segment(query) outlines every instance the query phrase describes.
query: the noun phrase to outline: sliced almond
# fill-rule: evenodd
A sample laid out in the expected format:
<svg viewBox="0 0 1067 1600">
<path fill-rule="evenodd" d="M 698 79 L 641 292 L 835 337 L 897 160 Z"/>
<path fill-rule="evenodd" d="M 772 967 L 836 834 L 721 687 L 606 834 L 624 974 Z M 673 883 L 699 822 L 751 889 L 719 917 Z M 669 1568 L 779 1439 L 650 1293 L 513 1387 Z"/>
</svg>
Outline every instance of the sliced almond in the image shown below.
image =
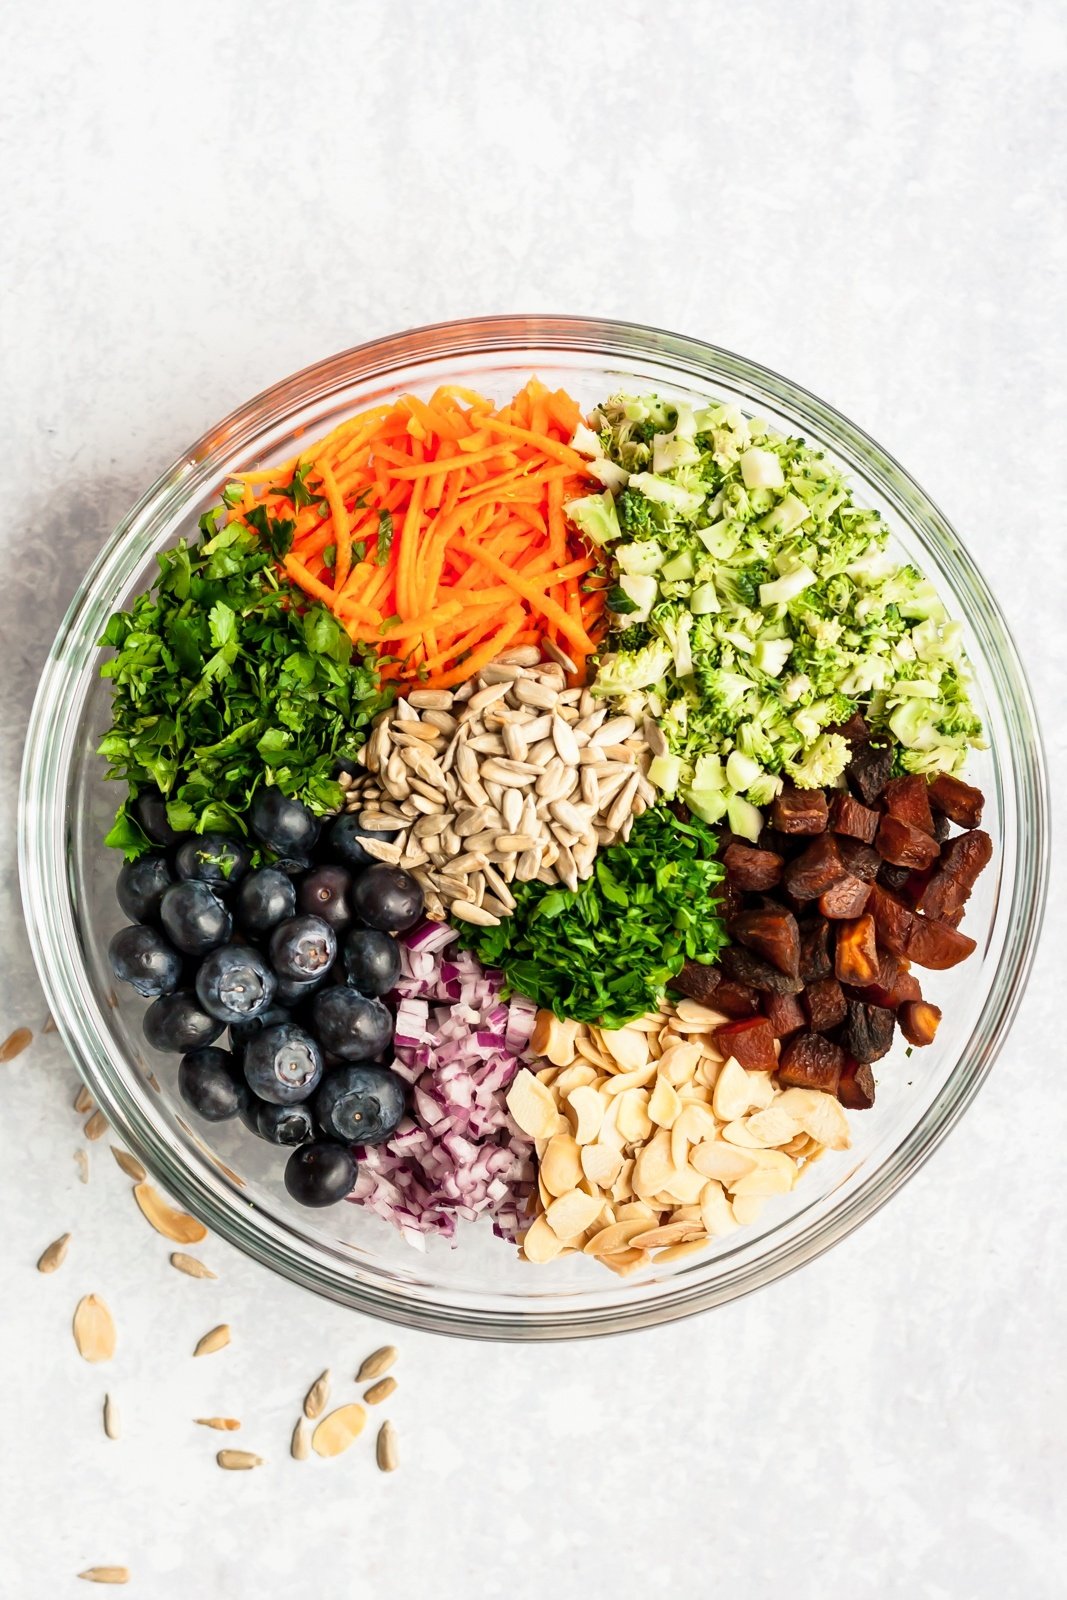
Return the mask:
<svg viewBox="0 0 1067 1600">
<path fill-rule="evenodd" d="M 794 1118 L 799 1127 L 822 1145 L 833 1150 L 847 1149 L 851 1142 L 847 1115 L 835 1096 L 820 1091 L 789 1087 L 780 1096 L 777 1103 Z"/>
<path fill-rule="evenodd" d="M 641 1144 L 652 1134 L 652 1124 L 648 1110 L 648 1091 L 642 1088 L 628 1089 L 616 1099 L 616 1126 L 628 1144 Z"/>
<path fill-rule="evenodd" d="M 620 1276 L 626 1276 L 648 1264 L 650 1258 L 643 1250 L 633 1248 L 614 1253 L 600 1258 L 605 1266 Z"/>
<path fill-rule="evenodd" d="M 729 1018 L 716 1010 L 690 998 L 682 998 L 676 1003 L 675 1011 L 678 1021 L 708 1032 L 729 1022 Z"/>
<path fill-rule="evenodd" d="M 546 1220 L 544 1214 L 535 1219 L 523 1237 L 521 1245 L 523 1256 L 533 1264 L 544 1264 L 556 1258 L 563 1248 L 562 1243 Z"/>
<path fill-rule="evenodd" d="M 623 1156 L 621 1150 L 602 1143 L 595 1143 L 580 1147 L 580 1162 L 583 1175 L 590 1184 L 604 1190 L 610 1189 L 615 1182 L 623 1166 Z"/>
<path fill-rule="evenodd" d="M 113 1156 L 120 1169 L 129 1177 L 137 1183 L 143 1182 L 146 1177 L 146 1170 L 140 1161 L 132 1155 L 119 1147 L 112 1145 L 110 1149 Z"/>
<path fill-rule="evenodd" d="M 123 1585 L 129 1583 L 130 1573 L 126 1566 L 111 1565 L 109 1566 L 95 1566 L 84 1570 L 77 1574 L 79 1579 L 95 1583 L 109 1585 Z"/>
<path fill-rule="evenodd" d="M 557 1098 L 563 1099 L 576 1087 L 592 1085 L 596 1083 L 598 1076 L 597 1070 L 593 1064 L 583 1059 L 579 1059 L 556 1074 L 552 1087 Z"/>
<path fill-rule="evenodd" d="M 655 1250 L 704 1238 L 704 1229 L 700 1224 L 689 1221 L 673 1221 L 668 1223 L 632 1236 L 632 1244 L 636 1249 Z"/>
<path fill-rule="evenodd" d="M 66 1257 L 71 1236 L 69 1232 L 62 1235 L 47 1246 L 38 1259 L 37 1264 L 38 1271 L 47 1274 L 54 1272 L 61 1266 Z"/>
<path fill-rule="evenodd" d="M 395 1363 L 399 1355 L 395 1346 L 387 1345 L 376 1350 L 361 1363 L 356 1375 L 356 1382 L 370 1381 L 384 1375 Z"/>
<path fill-rule="evenodd" d="M 519 1128 L 531 1138 L 546 1138 L 556 1131 L 559 1116 L 552 1093 L 526 1068 L 522 1068 L 516 1076 L 506 1096 L 508 1110 Z"/>
<path fill-rule="evenodd" d="M 630 1242 L 636 1235 L 649 1231 L 649 1218 L 641 1217 L 618 1221 L 596 1232 L 587 1242 L 584 1247 L 585 1253 L 598 1258 L 628 1249 Z"/>
<path fill-rule="evenodd" d="M 195 1218 L 173 1207 L 148 1182 L 140 1182 L 135 1186 L 133 1193 L 140 1210 L 157 1232 L 176 1243 L 193 1244 L 201 1242 L 207 1235 L 207 1228 Z"/>
<path fill-rule="evenodd" d="M 679 1087 L 693 1078 L 702 1055 L 702 1049 L 699 1043 L 675 1043 L 670 1045 L 662 1052 L 658 1065 L 658 1074 L 674 1087 Z"/>
<path fill-rule="evenodd" d="M 766 1148 L 776 1148 L 789 1142 L 800 1130 L 799 1124 L 781 1104 L 779 1099 L 775 1103 L 747 1118 L 746 1125 L 749 1135 Z"/>
<path fill-rule="evenodd" d="M 707 1183 L 701 1193 L 700 1205 L 702 1222 L 709 1236 L 714 1239 L 725 1236 L 736 1229 L 738 1224 L 725 1193 L 722 1183 L 712 1180 Z"/>
<path fill-rule="evenodd" d="M 633 1179 L 633 1186 L 636 1193 L 643 1198 L 651 1198 L 667 1188 L 675 1171 L 671 1153 L 669 1132 L 660 1128 L 650 1141 L 641 1148 L 636 1157 Z"/>
<path fill-rule="evenodd" d="M 727 1189 L 732 1189 L 735 1183 L 757 1169 L 758 1163 L 754 1155 L 720 1140 L 702 1142 L 689 1153 L 690 1166 L 710 1180 L 714 1180 Z"/>
<path fill-rule="evenodd" d="M 380 1379 L 369 1387 L 363 1395 L 363 1399 L 366 1404 L 375 1405 L 382 1403 L 394 1393 L 398 1387 L 396 1378 L 390 1375 Z"/>
<path fill-rule="evenodd" d="M 326 1368 L 308 1390 L 303 1402 L 303 1411 L 306 1418 L 313 1421 L 321 1416 L 327 1405 L 330 1391 L 331 1377 L 330 1371 Z"/>
<path fill-rule="evenodd" d="M 598 1196 L 593 1196 L 575 1188 L 569 1193 L 554 1199 L 545 1214 L 545 1219 L 557 1238 L 565 1242 L 575 1238 L 586 1231 L 598 1218 L 603 1208 L 603 1200 Z"/>
<path fill-rule="evenodd" d="M 238 1471 L 252 1470 L 264 1464 L 264 1460 L 261 1456 L 249 1451 L 231 1449 L 221 1449 L 216 1456 L 217 1464 L 225 1470 Z"/>
<path fill-rule="evenodd" d="M 725 1063 L 716 1081 L 712 1102 L 714 1113 L 721 1122 L 731 1123 L 745 1115 L 752 1102 L 749 1075 L 734 1058 L 730 1057 Z"/>
<path fill-rule="evenodd" d="M 663 1128 L 671 1128 L 681 1112 L 682 1105 L 676 1090 L 673 1086 L 662 1074 L 662 1065 L 648 1102 L 648 1115 L 652 1122 Z"/>
<path fill-rule="evenodd" d="M 626 1071 L 618 1071 L 603 1084 L 605 1094 L 611 1097 L 618 1096 L 633 1088 L 643 1088 L 652 1083 L 656 1077 L 658 1064 L 656 1059 L 650 1055 L 648 1061 L 641 1067 Z"/>
<path fill-rule="evenodd" d="M 217 1280 L 217 1274 L 205 1264 L 198 1259 L 184 1252 L 172 1252 L 169 1258 L 171 1265 L 188 1276 L 201 1279 Z"/>
<path fill-rule="evenodd" d="M 748 1118 L 742 1117 L 735 1121 L 726 1123 L 721 1130 L 723 1140 L 736 1146 L 752 1150 L 758 1150 L 763 1148 L 761 1140 L 749 1132 L 748 1123 Z"/>
<path fill-rule="evenodd" d="M 706 1180 L 703 1175 L 688 1166 L 682 1167 L 676 1166 L 668 1183 L 665 1188 L 665 1194 L 670 1201 L 681 1206 L 694 1205 L 698 1202 Z"/>
<path fill-rule="evenodd" d="M 579 1145 L 590 1143 L 596 1139 L 603 1121 L 605 1110 L 605 1103 L 597 1089 L 591 1085 L 572 1090 L 565 1099 L 574 1116 L 574 1137 Z"/>
<path fill-rule="evenodd" d="M 599 1029 L 599 1038 L 604 1048 L 623 1072 L 637 1071 L 646 1066 L 649 1058 L 649 1047 L 647 1034 L 639 1030 L 627 1027 L 619 1030 Z"/>
<path fill-rule="evenodd" d="M 97 1109 L 90 1116 L 84 1126 L 83 1133 L 90 1142 L 95 1141 L 102 1137 L 107 1130 L 108 1126 L 107 1120 L 102 1111 Z"/>
<path fill-rule="evenodd" d="M 579 1185 L 583 1177 L 582 1151 L 577 1141 L 570 1133 L 555 1135 L 549 1140 L 541 1157 L 539 1172 L 545 1186 L 553 1197 L 565 1194 Z"/>
<path fill-rule="evenodd" d="M 396 1431 L 391 1421 L 386 1420 L 379 1430 L 376 1442 L 376 1463 L 381 1472 L 391 1472 L 396 1470 L 399 1464 L 397 1446 Z"/>
<path fill-rule="evenodd" d="M 312 1435 L 312 1447 L 320 1457 L 330 1457 L 338 1455 L 349 1448 L 363 1430 L 366 1420 L 366 1411 L 360 1403 L 350 1403 L 335 1410 L 319 1422 Z"/>
<path fill-rule="evenodd" d="M 218 1351 L 228 1346 L 231 1340 L 231 1331 L 229 1325 L 223 1324 L 217 1326 L 210 1330 L 198 1340 L 193 1353 L 194 1357 L 201 1357 Z"/>
<path fill-rule="evenodd" d="M 758 1195 L 743 1195 L 734 1197 L 732 1204 L 732 1210 L 737 1223 L 742 1226 L 750 1226 L 758 1220 L 766 1204 L 766 1197 Z"/>
<path fill-rule="evenodd" d="M 238 1431 L 242 1425 L 237 1418 L 217 1416 L 210 1417 L 199 1417 L 194 1419 L 195 1424 L 219 1431 Z"/>
<path fill-rule="evenodd" d="M 79 1354 L 89 1363 L 98 1363 L 110 1360 L 114 1354 L 116 1343 L 116 1329 L 111 1313 L 104 1301 L 92 1293 L 79 1300 L 73 1319 L 73 1334 Z"/>
</svg>

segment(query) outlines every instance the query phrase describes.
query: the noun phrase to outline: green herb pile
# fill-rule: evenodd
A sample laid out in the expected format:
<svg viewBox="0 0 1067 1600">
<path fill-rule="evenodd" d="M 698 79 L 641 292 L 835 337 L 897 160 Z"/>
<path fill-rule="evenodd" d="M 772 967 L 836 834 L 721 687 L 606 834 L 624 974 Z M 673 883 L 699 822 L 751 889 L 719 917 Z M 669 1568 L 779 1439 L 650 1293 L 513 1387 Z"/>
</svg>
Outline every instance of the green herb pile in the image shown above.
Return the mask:
<svg viewBox="0 0 1067 1600">
<path fill-rule="evenodd" d="M 112 725 L 99 748 L 109 765 L 108 776 L 126 780 L 130 790 L 105 841 L 134 858 L 150 847 L 130 807 L 141 789 L 158 788 L 166 799 L 168 820 L 176 830 L 244 832 L 243 818 L 259 785 L 273 784 L 320 815 L 338 809 L 344 796 L 335 779 L 338 757 L 355 757 L 364 742 L 366 725 L 393 697 L 382 689 L 376 669 L 354 654 L 349 636 L 328 609 L 299 595 L 278 578 L 274 559 L 288 548 L 293 524 L 275 518 L 255 534 L 237 523 L 219 527 L 219 512 L 201 518 L 201 539 L 194 547 L 181 542 L 159 556 L 160 577 L 154 588 L 111 618 L 100 642 L 117 652 L 100 670 L 113 684 Z"/>
<path fill-rule="evenodd" d="M 670 979 L 678 973 L 687 957 L 710 964 L 728 939 L 714 888 L 723 877 L 711 830 L 699 821 L 682 822 L 665 810 L 651 810 L 636 819 L 628 842 L 611 845 L 597 856 L 593 875 L 574 892 L 536 882 L 511 884 L 517 904 L 513 915 L 494 928 L 461 927 L 461 939 L 485 965 L 503 968 L 509 986 L 561 1017 L 618 1027 L 656 1008 Z"/>
</svg>

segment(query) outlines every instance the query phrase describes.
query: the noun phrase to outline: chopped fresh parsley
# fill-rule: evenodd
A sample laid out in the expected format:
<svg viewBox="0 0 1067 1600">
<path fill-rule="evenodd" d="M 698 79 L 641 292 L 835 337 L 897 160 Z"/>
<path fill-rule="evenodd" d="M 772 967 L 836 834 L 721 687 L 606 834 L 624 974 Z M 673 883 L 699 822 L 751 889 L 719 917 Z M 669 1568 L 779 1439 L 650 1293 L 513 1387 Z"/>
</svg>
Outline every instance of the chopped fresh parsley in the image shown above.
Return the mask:
<svg viewBox="0 0 1067 1600">
<path fill-rule="evenodd" d="M 387 564 L 392 545 L 394 532 L 394 524 L 392 514 L 387 510 L 378 510 L 378 534 L 377 539 L 376 562 L 379 567 Z"/>
<path fill-rule="evenodd" d="M 711 830 L 698 820 L 682 822 L 667 810 L 648 810 L 635 821 L 629 840 L 607 847 L 598 854 L 593 875 L 574 892 L 536 882 L 511 884 L 517 904 L 513 916 L 490 928 L 461 926 L 460 938 L 485 965 L 503 968 L 509 986 L 562 1017 L 617 1027 L 654 1009 L 686 958 L 711 963 L 727 940 L 716 888 L 723 876 Z"/>
<path fill-rule="evenodd" d="M 125 780 L 130 789 L 106 841 L 134 858 L 150 847 L 130 809 L 140 790 L 158 787 L 167 801 L 168 819 L 177 830 L 245 832 L 244 816 L 258 787 L 272 783 L 322 815 L 339 807 L 343 795 L 334 777 L 338 757 L 355 757 L 364 742 L 366 725 L 393 697 L 382 687 L 375 668 L 355 652 L 347 632 L 323 605 L 309 602 L 279 578 L 273 561 L 293 526 L 260 508 L 249 515 L 255 534 L 236 522 L 221 526 L 213 513 L 202 519 L 199 543 L 182 543 L 158 556 L 160 574 L 154 588 L 111 617 L 100 643 L 116 652 L 100 670 L 113 683 L 112 724 L 100 746 L 110 777 Z"/>
</svg>

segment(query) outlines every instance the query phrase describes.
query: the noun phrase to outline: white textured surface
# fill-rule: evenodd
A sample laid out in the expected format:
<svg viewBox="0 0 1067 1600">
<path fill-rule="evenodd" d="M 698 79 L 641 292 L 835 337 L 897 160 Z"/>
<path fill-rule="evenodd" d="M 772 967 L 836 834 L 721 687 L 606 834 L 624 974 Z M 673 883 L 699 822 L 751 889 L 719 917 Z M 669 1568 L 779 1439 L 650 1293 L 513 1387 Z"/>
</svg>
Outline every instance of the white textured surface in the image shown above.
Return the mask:
<svg viewBox="0 0 1067 1600">
<path fill-rule="evenodd" d="M 0 1037 L 43 1011 L 19 925 L 13 842 L 16 770 L 36 673 L 63 608 L 106 531 L 179 448 L 256 389 L 331 351 L 416 322 L 500 310 L 594 311 L 690 331 L 762 360 L 826 395 L 903 459 L 963 532 L 1022 640 L 1063 792 L 1065 300 L 1065 14 L 1054 0 L 870 0 L 865 4 L 488 4 L 83 4 L 15 1 L 7 9 L 0 242 L 7 293 L 3 326 L 2 838 Z M 297 1471 L 282 1460 L 296 1396 L 325 1363 L 347 1378 L 384 1330 L 297 1292 L 215 1242 L 216 1285 L 178 1277 L 101 1145 L 88 1190 L 74 1180 L 74 1076 L 52 1037 L 1 1070 L 6 1267 L 0 1313 L 0 1591 L 32 1600 L 74 1594 L 82 1566 L 125 1561 L 144 1597 L 355 1594 L 370 1600 L 737 1594 L 747 1600 L 1052 1600 L 1065 1592 L 1064 1215 L 1063 910 L 1055 908 L 1025 1007 L 993 1079 L 960 1129 L 895 1203 L 829 1256 L 756 1298 L 658 1333 L 568 1348 L 485 1348 L 405 1334 L 395 1415 L 405 1456 L 402 1476 L 378 1477 L 366 1449 Z M 109 1299 L 120 1323 L 119 1355 L 107 1370 L 82 1365 L 68 1333 L 75 1298 L 91 1288 Z M 271 1458 L 259 1474 L 221 1475 L 210 1461 L 219 1440 L 187 1419 L 214 1410 L 246 1419 L 237 1441 Z M 37 1252 L 64 1228 L 76 1234 L 66 1266 L 51 1279 L 33 1272 Z M 223 1317 L 235 1328 L 231 1350 L 192 1364 L 194 1338 Z M 125 1414 L 124 1438 L 104 1440 L 98 1410 L 109 1386 Z"/>
</svg>

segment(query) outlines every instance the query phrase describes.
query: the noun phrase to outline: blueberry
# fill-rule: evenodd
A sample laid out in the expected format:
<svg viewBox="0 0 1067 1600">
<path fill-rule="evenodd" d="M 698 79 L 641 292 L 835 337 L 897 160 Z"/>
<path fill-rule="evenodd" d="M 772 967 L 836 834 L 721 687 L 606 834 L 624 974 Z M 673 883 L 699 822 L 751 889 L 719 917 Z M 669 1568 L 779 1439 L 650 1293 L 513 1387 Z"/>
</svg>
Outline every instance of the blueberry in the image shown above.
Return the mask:
<svg viewBox="0 0 1067 1600">
<path fill-rule="evenodd" d="M 166 856 L 159 854 L 147 854 L 132 862 L 126 862 L 120 870 L 116 885 L 116 895 L 122 911 L 133 922 L 149 922 L 158 919 L 162 896 L 174 879 Z"/>
<path fill-rule="evenodd" d="M 195 986 L 199 1000 L 207 1012 L 227 1024 L 253 1019 L 266 1010 L 273 1001 L 277 981 L 264 956 L 250 946 L 225 945 L 207 954 L 198 970 Z"/>
<path fill-rule="evenodd" d="M 392 1015 L 379 999 L 366 998 L 348 986 L 323 988 L 312 998 L 309 1009 L 312 1029 L 323 1048 L 347 1062 L 372 1060 L 387 1046 L 393 1037 L 394 1025 Z"/>
<path fill-rule="evenodd" d="M 257 1101 L 255 1109 L 255 1131 L 264 1139 L 275 1144 L 287 1146 L 300 1146 L 314 1139 L 316 1131 L 313 1119 L 307 1106 L 302 1104 L 281 1106 L 264 1101 Z"/>
<path fill-rule="evenodd" d="M 257 869 L 243 878 L 237 887 L 233 899 L 234 912 L 239 925 L 253 935 L 266 933 L 283 920 L 293 917 L 296 911 L 296 889 L 290 877 L 276 867 Z"/>
<path fill-rule="evenodd" d="M 388 934 L 372 928 L 357 928 L 349 931 L 344 940 L 343 953 L 348 983 L 361 994 L 367 996 L 384 995 L 394 988 L 401 972 L 401 961 L 399 948 L 394 938 Z"/>
<path fill-rule="evenodd" d="M 291 918 L 280 924 L 273 931 L 270 942 L 270 957 L 272 966 L 279 977 L 305 982 L 325 975 L 336 956 L 337 942 L 335 932 L 325 920 L 312 914 Z"/>
<path fill-rule="evenodd" d="M 231 914 L 206 882 L 187 881 L 171 885 L 163 894 L 160 912 L 163 928 L 174 945 L 186 954 L 200 956 L 230 939 L 233 924 Z"/>
<path fill-rule="evenodd" d="M 249 1087 L 262 1099 L 281 1105 L 293 1104 L 308 1098 L 317 1086 L 322 1074 L 322 1058 L 318 1044 L 311 1036 L 291 1022 L 266 1028 L 253 1035 L 246 1044 L 243 1056 L 243 1068 Z"/>
<path fill-rule="evenodd" d="M 297 903 L 302 913 L 319 916 L 339 932 L 349 925 L 352 919 L 349 897 L 352 886 L 352 875 L 343 867 L 326 865 L 317 867 L 303 875 L 297 887 Z"/>
<path fill-rule="evenodd" d="M 143 1018 L 143 1030 L 147 1041 L 152 1047 L 162 1051 L 185 1053 L 213 1043 L 223 1031 L 223 1024 L 203 1011 L 195 994 L 188 990 L 179 990 L 156 999 L 148 1008 Z"/>
<path fill-rule="evenodd" d="M 377 862 L 365 871 L 354 883 L 351 899 L 353 912 L 358 919 L 370 927 L 389 932 L 402 932 L 414 926 L 422 916 L 424 905 L 423 891 L 415 879 L 401 868 Z"/>
<path fill-rule="evenodd" d="M 285 1168 L 284 1179 L 287 1192 L 300 1204 L 311 1207 L 321 1207 L 337 1203 L 352 1191 L 359 1170 L 355 1159 L 344 1146 L 326 1140 L 303 1145 L 291 1154 Z"/>
<path fill-rule="evenodd" d="M 320 827 L 319 821 L 309 809 L 298 800 L 287 797 L 275 785 L 259 789 L 252 806 L 249 821 L 257 838 L 275 852 L 283 856 L 307 860 L 318 838 Z"/>
<path fill-rule="evenodd" d="M 251 858 L 251 850 L 241 840 L 218 832 L 206 832 L 186 839 L 177 851 L 176 864 L 178 875 L 181 879 L 207 882 L 218 892 L 236 885 L 247 871 Z"/>
<path fill-rule="evenodd" d="M 350 867 L 363 869 L 376 864 L 376 858 L 364 849 L 363 842 L 367 838 L 388 842 L 398 837 L 396 832 L 371 832 L 362 827 L 356 813 L 343 813 L 332 822 L 327 833 L 327 846 L 330 853 L 338 857 Z"/>
<path fill-rule="evenodd" d="M 134 817 L 147 837 L 155 844 L 170 848 L 186 836 L 172 828 L 167 817 L 165 800 L 159 789 L 148 789 L 139 793 L 132 807 Z"/>
<path fill-rule="evenodd" d="M 250 1039 L 264 1028 L 291 1021 L 289 1010 L 286 1005 L 279 1003 L 277 993 L 274 1002 L 253 1018 L 246 1018 L 230 1024 L 230 1040 L 233 1051 L 240 1056 Z"/>
<path fill-rule="evenodd" d="M 181 982 L 183 965 L 181 956 L 155 928 L 135 924 L 118 931 L 110 941 L 108 953 L 111 969 L 117 979 L 129 984 L 139 993 L 148 998 L 154 998 L 173 992 Z"/>
<path fill-rule="evenodd" d="M 249 1092 L 233 1055 L 228 1051 L 213 1047 L 204 1047 L 185 1054 L 179 1064 L 178 1089 L 183 1099 L 205 1120 L 215 1122 L 227 1120 L 235 1116 L 249 1097 Z"/>
<path fill-rule="evenodd" d="M 326 1135 L 351 1143 L 367 1145 L 380 1143 L 390 1137 L 403 1117 L 406 1107 L 406 1086 L 398 1074 L 382 1066 L 349 1065 L 327 1074 L 315 1095 L 314 1110 L 318 1123 Z"/>
</svg>

